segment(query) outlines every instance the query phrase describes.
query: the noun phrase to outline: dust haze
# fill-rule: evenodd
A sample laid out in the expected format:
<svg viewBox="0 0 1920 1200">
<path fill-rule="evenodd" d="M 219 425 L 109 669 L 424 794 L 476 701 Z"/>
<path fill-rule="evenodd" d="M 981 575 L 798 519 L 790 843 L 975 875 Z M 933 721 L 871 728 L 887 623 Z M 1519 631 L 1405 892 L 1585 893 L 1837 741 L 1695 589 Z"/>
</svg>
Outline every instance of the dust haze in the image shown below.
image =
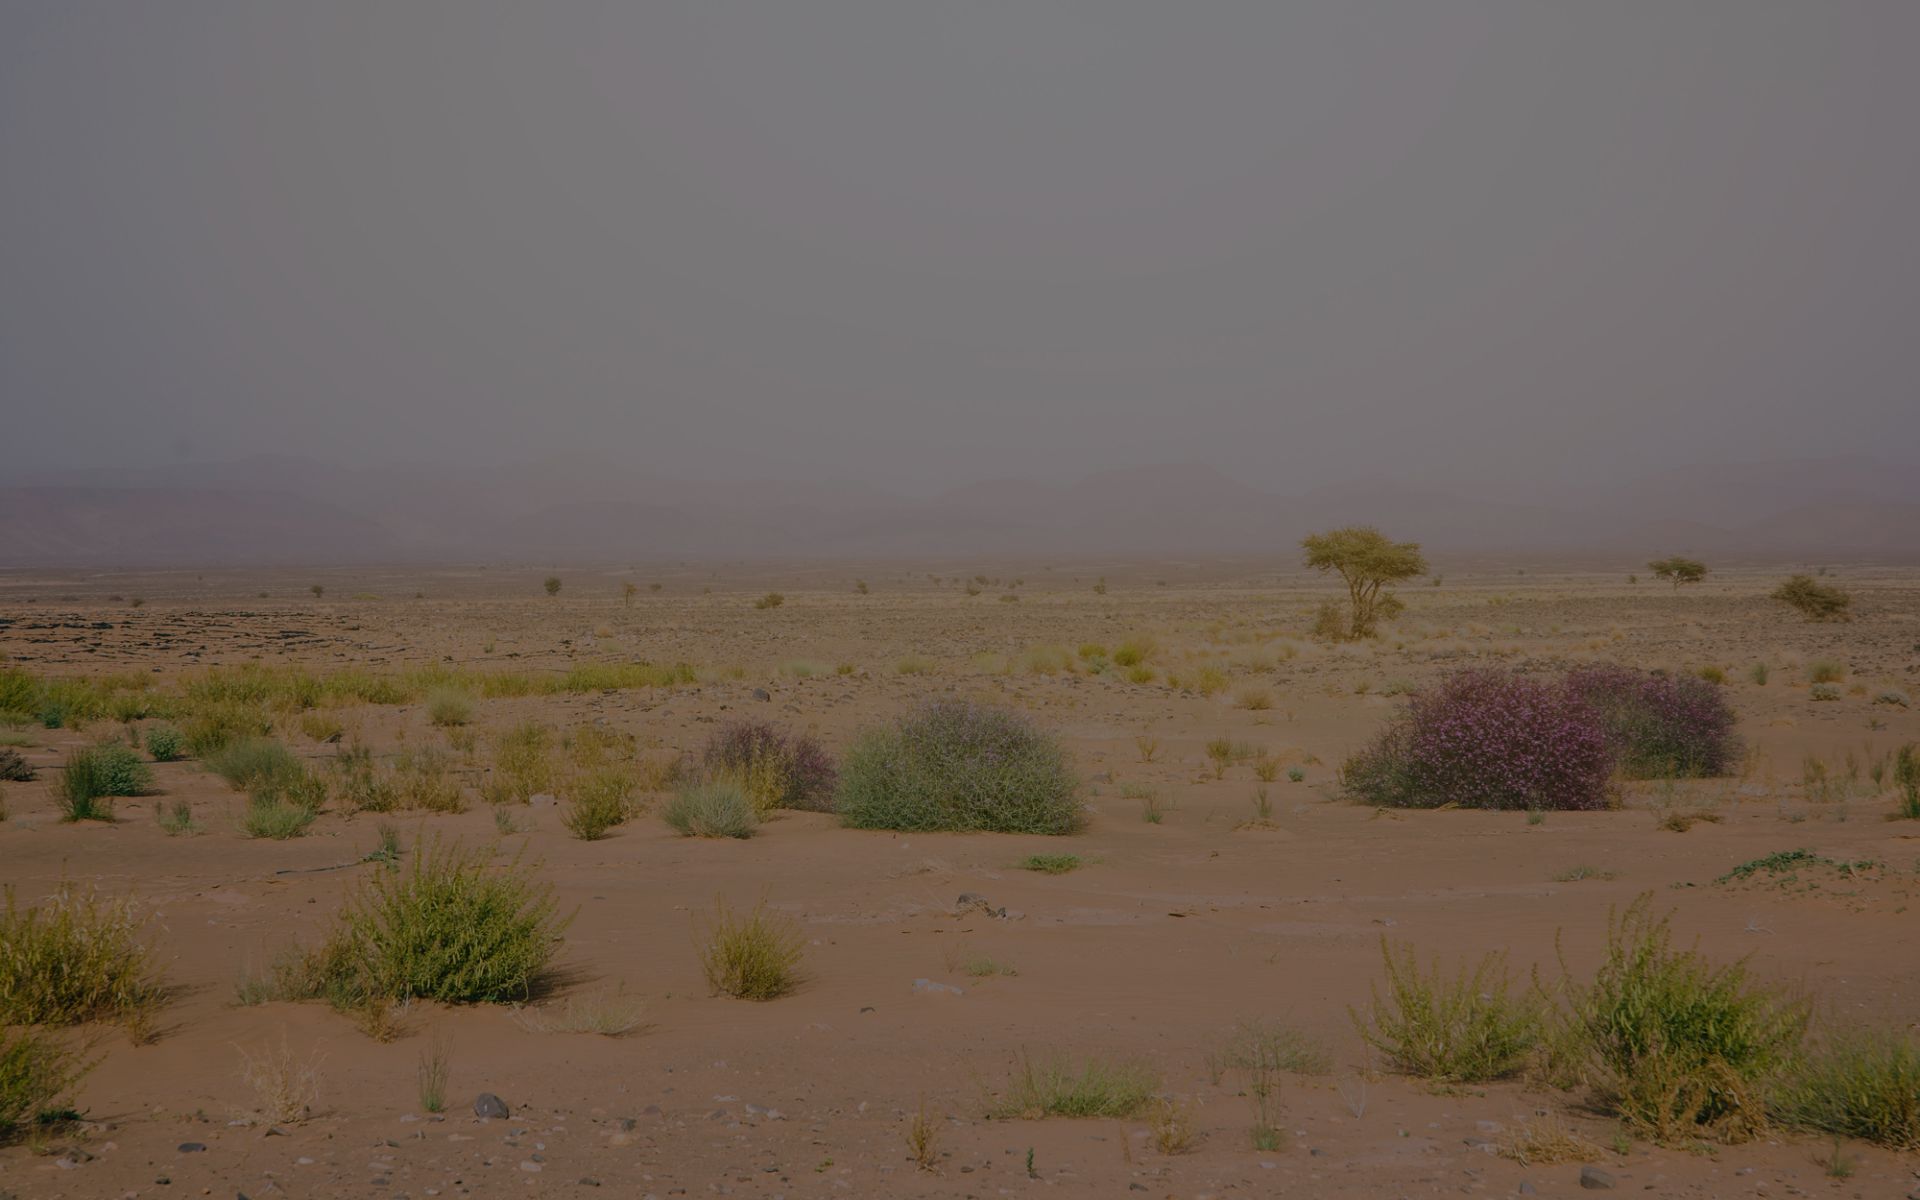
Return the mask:
<svg viewBox="0 0 1920 1200">
<path fill-rule="evenodd" d="M 1911 5 L 1697 4 L 1651 14 L 1631 6 L 1289 4 L 1184 10 L 1151 5 L 665 5 L 69 3 L 0 9 L 0 397 L 7 424 L 0 562 L 24 563 L 775 552 L 1261 550 L 1324 520 L 1375 519 L 1443 547 L 1799 554 L 1920 554 L 1920 487 L 1899 449 L 1920 441 L 1910 348 L 1920 300 L 1920 172 L 1910 128 L 1920 85 L 1908 62 L 1920 15 Z"/>
</svg>

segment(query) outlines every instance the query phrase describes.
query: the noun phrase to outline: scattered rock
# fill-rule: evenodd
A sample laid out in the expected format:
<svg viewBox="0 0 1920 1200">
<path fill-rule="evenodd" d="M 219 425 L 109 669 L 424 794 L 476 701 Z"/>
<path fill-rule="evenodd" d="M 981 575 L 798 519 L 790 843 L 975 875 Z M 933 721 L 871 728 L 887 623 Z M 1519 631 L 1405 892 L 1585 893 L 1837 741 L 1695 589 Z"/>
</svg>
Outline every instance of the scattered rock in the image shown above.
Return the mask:
<svg viewBox="0 0 1920 1200">
<path fill-rule="evenodd" d="M 509 1117 L 509 1109 L 497 1095 L 489 1092 L 483 1092 L 476 1099 L 473 1106 L 475 1115 L 483 1119 L 499 1118 L 503 1119 Z"/>
<path fill-rule="evenodd" d="M 1581 1169 L 1578 1182 L 1581 1188 L 1591 1190 L 1609 1190 L 1615 1188 L 1616 1184 L 1614 1177 L 1607 1172 L 1593 1166 L 1586 1166 Z"/>
<path fill-rule="evenodd" d="M 207 1151 L 207 1147 L 204 1143 L 193 1141 L 180 1143 L 177 1147 L 177 1151 L 181 1153 L 198 1153 Z"/>
<path fill-rule="evenodd" d="M 772 697 L 766 689 L 756 687 L 751 694 L 756 701 L 766 702 L 770 701 Z"/>
</svg>

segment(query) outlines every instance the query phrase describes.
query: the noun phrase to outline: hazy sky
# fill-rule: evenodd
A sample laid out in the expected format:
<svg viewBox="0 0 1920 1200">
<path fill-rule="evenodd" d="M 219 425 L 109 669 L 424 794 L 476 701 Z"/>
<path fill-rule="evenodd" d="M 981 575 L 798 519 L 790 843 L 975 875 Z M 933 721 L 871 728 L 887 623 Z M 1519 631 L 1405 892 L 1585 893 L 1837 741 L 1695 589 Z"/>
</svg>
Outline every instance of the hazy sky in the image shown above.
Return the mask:
<svg viewBox="0 0 1920 1200">
<path fill-rule="evenodd" d="M 0 0 L 0 428 L 34 465 L 197 459 L 275 450 L 359 463 L 589 451 L 658 471 L 857 479 L 917 489 L 1005 474 L 1072 476 L 1104 465 L 1204 459 L 1249 482 L 1286 489 L 1362 475 L 1582 480 L 1686 461 L 1869 452 L 1919 445 L 1920 3 L 1259 2 L 1240 4 L 871 3 L 150 3 Z"/>
</svg>

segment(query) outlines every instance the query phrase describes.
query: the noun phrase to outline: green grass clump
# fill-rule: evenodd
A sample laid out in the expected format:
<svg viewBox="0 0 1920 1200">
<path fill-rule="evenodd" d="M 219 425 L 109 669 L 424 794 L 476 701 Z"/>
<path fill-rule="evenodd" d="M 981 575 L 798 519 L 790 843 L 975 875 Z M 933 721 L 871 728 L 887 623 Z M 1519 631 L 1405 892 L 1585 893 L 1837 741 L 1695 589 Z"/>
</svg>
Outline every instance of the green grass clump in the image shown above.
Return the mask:
<svg viewBox="0 0 1920 1200">
<path fill-rule="evenodd" d="M 250 791 L 260 788 L 274 788 L 305 773 L 304 765 L 299 756 L 277 739 L 260 736 L 247 736 L 234 739 L 204 757 L 204 765 L 235 790 Z"/>
<path fill-rule="evenodd" d="M 1911 742 L 1899 748 L 1894 758 L 1892 772 L 1892 780 L 1898 792 L 1897 815 L 1902 818 L 1920 820 L 1920 748 Z"/>
<path fill-rule="evenodd" d="M 999 1118 L 1037 1119 L 1047 1117 L 1128 1119 L 1142 1113 L 1161 1084 L 1158 1073 L 1143 1063 L 1089 1059 L 1076 1068 L 1060 1057 L 1037 1062 L 1023 1054 L 1005 1093 L 990 1109 L 988 1115 Z"/>
<path fill-rule="evenodd" d="M 468 725 L 473 717 L 473 702 L 470 696 L 460 690 L 442 687 L 432 690 L 427 697 L 427 710 L 430 722 L 437 727 L 452 727 Z"/>
<path fill-rule="evenodd" d="M 0 1027 L 0 1146 L 5 1146 L 41 1124 L 50 1122 L 65 1106 L 61 1103 L 70 1090 L 92 1067 L 44 1032 L 29 1028 L 10 1030 Z"/>
<path fill-rule="evenodd" d="M 1631 1125 L 1669 1145 L 1708 1136 L 1728 1142 L 1746 1140 L 1766 1126 L 1765 1090 L 1797 1054 L 1809 1020 L 1808 1003 L 1753 980 L 1743 960 L 1718 967 L 1694 950 L 1673 948 L 1669 917 L 1654 918 L 1649 893 L 1609 920 L 1607 954 L 1591 985 L 1568 984 L 1571 1024 L 1589 1049 L 1604 1099 Z"/>
<path fill-rule="evenodd" d="M 193 816 L 190 802 L 183 800 L 177 800 L 169 805 L 157 805 L 155 811 L 156 822 L 167 836 L 179 836 L 193 834 L 199 832 L 199 827 Z"/>
<path fill-rule="evenodd" d="M 240 816 L 240 829 L 251 839 L 285 840 L 302 835 L 318 816 L 317 807 L 279 796 L 264 795 L 251 798 Z"/>
<path fill-rule="evenodd" d="M 237 739 L 265 737 L 272 729 L 272 720 L 258 704 L 237 700 L 219 700 L 192 703 L 182 721 L 182 730 L 188 754 L 204 759 Z"/>
<path fill-rule="evenodd" d="M 704 973 L 712 992 L 749 1000 L 771 1000 L 790 993 L 799 983 L 797 970 L 802 954 L 802 939 L 796 926 L 788 919 L 769 912 L 763 900 L 749 914 L 739 915 L 719 900 L 714 919 L 699 952 Z"/>
<path fill-rule="evenodd" d="M 683 836 L 747 838 L 753 836 L 759 822 L 755 807 L 747 794 L 737 782 L 729 779 L 684 783 L 664 805 L 662 815 L 666 822 Z"/>
<path fill-rule="evenodd" d="M 1815 660 L 1807 665 L 1807 679 L 1810 684 L 1833 684 L 1841 682 L 1846 678 L 1847 670 L 1845 665 L 1835 660 Z"/>
<path fill-rule="evenodd" d="M 11 886 L 5 889 L 4 913 L 0 915 L 0 1025 L 68 1026 L 91 1021 L 120 1021 L 139 1036 L 163 997 L 149 951 L 139 940 L 144 922 L 131 898 L 112 899 L 66 885 L 40 905 L 21 907 Z"/>
<path fill-rule="evenodd" d="M 185 739 L 181 731 L 170 725 L 158 725 L 146 730 L 144 739 L 147 751 L 155 761 L 164 762 L 174 761 L 182 757 L 185 751 Z"/>
<path fill-rule="evenodd" d="M 113 818 L 111 798 L 143 795 L 153 790 L 152 770 L 130 747 L 118 744 L 103 744 L 74 750 L 69 756 L 62 776 L 53 790 L 64 821 L 98 820 L 110 822 Z"/>
<path fill-rule="evenodd" d="M 1868 860 L 1846 862 L 1835 860 L 1819 855 L 1808 849 L 1799 849 L 1777 852 L 1741 863 L 1715 879 L 1716 883 L 1723 884 L 1748 879 L 1762 872 L 1772 876 L 1792 875 L 1803 869 L 1825 867 L 1848 873 L 1876 868 L 1881 864 Z"/>
<path fill-rule="evenodd" d="M 864 733 L 847 754 L 841 767 L 838 809 L 845 824 L 857 828 L 915 831 L 957 830 L 1067 835 L 1083 826 L 1078 782 L 1060 740 L 1017 713 L 960 700 L 939 700 L 889 726 Z"/>
<path fill-rule="evenodd" d="M 1474 967 L 1447 978 L 1436 963 L 1431 975 L 1423 975 L 1411 947 L 1396 955 L 1383 937 L 1382 951 L 1387 977 L 1385 996 L 1375 987 L 1370 1013 L 1352 1012 L 1359 1035 L 1397 1070 L 1438 1083 L 1472 1083 L 1508 1078 L 1521 1072 L 1540 1038 L 1545 1019 L 1545 1003 L 1532 992 L 1513 993 L 1503 952 L 1490 952 Z"/>
<path fill-rule="evenodd" d="M 551 886 L 540 882 L 518 858 L 503 868 L 492 867 L 479 852 L 422 842 L 403 871 L 376 871 L 343 911 L 327 965 L 319 973 L 328 990 L 348 995 L 357 992 L 393 1000 L 418 998 L 450 1003 L 496 1002 L 526 999 L 549 962 L 569 919 L 558 916 Z"/>
<path fill-rule="evenodd" d="M 1019 864 L 1021 869 L 1041 873 L 1056 875 L 1068 873 L 1076 869 L 1081 865 L 1081 861 L 1077 856 L 1060 854 L 1038 854 L 1029 856 Z"/>
<path fill-rule="evenodd" d="M 1861 1139 L 1899 1151 L 1920 1150 L 1920 1043 L 1911 1032 L 1864 1030 L 1843 1031 L 1794 1065 L 1776 1094 L 1772 1107 L 1782 1122 L 1796 1128 Z"/>
</svg>

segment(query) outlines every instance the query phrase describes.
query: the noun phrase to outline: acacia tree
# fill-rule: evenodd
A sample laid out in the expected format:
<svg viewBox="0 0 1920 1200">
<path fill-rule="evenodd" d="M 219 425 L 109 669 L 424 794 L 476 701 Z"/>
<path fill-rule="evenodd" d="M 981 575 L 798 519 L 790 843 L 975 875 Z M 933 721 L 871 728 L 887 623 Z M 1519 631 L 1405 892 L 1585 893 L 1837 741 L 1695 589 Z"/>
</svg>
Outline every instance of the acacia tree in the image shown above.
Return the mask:
<svg viewBox="0 0 1920 1200">
<path fill-rule="evenodd" d="M 1393 542 L 1373 526 L 1350 526 L 1306 537 L 1302 543 L 1306 564 L 1323 572 L 1337 572 L 1349 588 L 1351 611 L 1348 638 L 1357 639 L 1371 636 L 1378 620 L 1399 610 L 1401 604 L 1390 592 L 1382 593 L 1384 586 L 1423 574 L 1429 569 L 1417 542 Z"/>
<path fill-rule="evenodd" d="M 1708 572 L 1706 565 L 1700 561 L 1680 556 L 1672 556 L 1667 558 L 1652 561 L 1647 565 L 1656 577 L 1671 580 L 1676 591 L 1682 584 L 1696 584 L 1702 581 Z"/>
</svg>

